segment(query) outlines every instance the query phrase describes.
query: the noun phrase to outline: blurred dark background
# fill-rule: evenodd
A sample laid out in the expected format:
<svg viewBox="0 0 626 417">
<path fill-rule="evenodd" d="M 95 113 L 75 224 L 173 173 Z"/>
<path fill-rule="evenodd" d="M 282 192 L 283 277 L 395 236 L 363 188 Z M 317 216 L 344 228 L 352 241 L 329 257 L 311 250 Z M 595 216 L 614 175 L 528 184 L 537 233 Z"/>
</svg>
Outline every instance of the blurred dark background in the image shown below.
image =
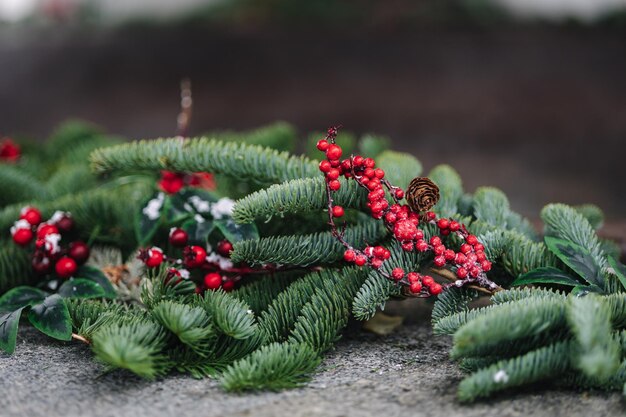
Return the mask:
<svg viewBox="0 0 626 417">
<path fill-rule="evenodd" d="M 625 238 L 626 188 L 623 180 L 626 133 L 626 0 L 562 0 L 530 1 L 523 7 L 511 0 L 455 1 L 405 1 L 187 0 L 179 2 L 68 0 L 0 0 L 0 58 L 0 133 L 44 137 L 66 118 L 83 118 L 103 126 L 109 132 L 131 138 L 166 136 L 175 134 L 181 77 L 191 78 L 194 100 L 191 134 L 218 129 L 248 129 L 277 120 L 292 122 L 305 137 L 307 132 L 340 123 L 355 133 L 373 132 L 390 136 L 396 148 L 415 154 L 428 169 L 440 162 L 451 163 L 461 174 L 469 191 L 482 184 L 500 187 L 509 195 L 513 208 L 535 220 L 542 205 L 554 201 L 576 204 L 590 202 L 601 205 L 614 228 L 608 234 Z"/>
</svg>

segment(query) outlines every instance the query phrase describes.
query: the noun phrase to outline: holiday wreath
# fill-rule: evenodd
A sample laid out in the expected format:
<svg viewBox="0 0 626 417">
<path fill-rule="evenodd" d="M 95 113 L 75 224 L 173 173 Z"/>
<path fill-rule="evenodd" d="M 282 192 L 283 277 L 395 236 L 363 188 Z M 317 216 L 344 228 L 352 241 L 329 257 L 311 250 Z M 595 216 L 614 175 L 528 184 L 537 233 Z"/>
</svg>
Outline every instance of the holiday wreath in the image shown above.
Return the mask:
<svg viewBox="0 0 626 417">
<path fill-rule="evenodd" d="M 461 401 L 470 401 L 515 387 L 548 379 L 569 386 L 621 390 L 626 384 L 626 268 L 619 260 L 619 247 L 595 234 L 604 218 L 597 206 L 548 205 L 542 210 L 543 234 L 539 236 L 529 222 L 510 209 L 506 195 L 494 188 L 482 187 L 470 194 L 464 191 L 458 174 L 448 165 L 437 166 L 423 178 L 421 163 L 411 155 L 387 150 L 387 139 L 370 135 L 358 139 L 333 127 L 310 142 L 309 156 L 295 155 L 296 133 L 288 124 L 279 123 L 247 133 L 221 132 L 198 138 L 179 137 L 127 143 L 107 136 L 85 123 L 73 122 L 63 126 L 42 146 L 26 141 L 2 140 L 0 147 L 0 349 L 13 353 L 20 319 L 55 339 L 89 344 L 97 360 L 110 369 L 124 369 L 151 380 L 175 372 L 219 378 L 225 390 L 284 389 L 302 384 L 316 369 L 324 353 L 334 345 L 350 318 L 369 321 L 390 298 L 420 297 L 435 299 L 432 315 L 434 333 L 454 336 L 451 355 L 468 374 L 457 391 Z M 478 297 L 491 298 L 487 307 L 469 308 Z"/>
</svg>

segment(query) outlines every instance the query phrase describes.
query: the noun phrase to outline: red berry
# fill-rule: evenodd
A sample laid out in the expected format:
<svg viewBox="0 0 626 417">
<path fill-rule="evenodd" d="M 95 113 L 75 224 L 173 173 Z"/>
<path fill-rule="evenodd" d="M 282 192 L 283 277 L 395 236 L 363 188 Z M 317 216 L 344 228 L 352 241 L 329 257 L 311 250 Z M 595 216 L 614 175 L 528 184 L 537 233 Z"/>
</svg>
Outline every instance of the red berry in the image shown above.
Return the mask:
<svg viewBox="0 0 626 417">
<path fill-rule="evenodd" d="M 437 236 L 432 236 L 430 240 L 430 244 L 433 246 L 438 246 L 442 244 L 442 243 L 441 239 Z"/>
<path fill-rule="evenodd" d="M 457 277 L 461 279 L 465 279 L 467 277 L 468 273 L 468 272 L 465 268 L 461 267 L 462 268 L 458 268 L 456 272 Z"/>
<path fill-rule="evenodd" d="M 437 295 L 441 293 L 443 289 L 441 285 L 437 283 L 435 283 L 429 287 L 429 292 L 433 295 Z"/>
<path fill-rule="evenodd" d="M 413 241 L 405 241 L 407 242 L 403 242 L 401 246 L 404 251 L 409 252 L 413 251 L 414 247 Z"/>
<path fill-rule="evenodd" d="M 67 232 L 71 231 L 74 225 L 72 218 L 67 215 L 63 215 L 60 219 L 55 222 L 57 223 L 55 223 L 59 230 L 63 232 Z"/>
<path fill-rule="evenodd" d="M 41 223 L 37 230 L 37 238 L 39 239 L 43 239 L 47 236 L 51 234 L 58 234 L 59 232 L 58 228 L 54 225 L 49 224 L 45 223 Z"/>
<path fill-rule="evenodd" d="M 397 199 L 401 199 L 404 198 L 404 191 L 401 189 L 396 189 L 395 192 L 395 196 Z"/>
<path fill-rule="evenodd" d="M 392 224 L 396 222 L 396 216 L 393 212 L 389 211 L 385 216 L 385 221 L 388 223 Z"/>
<path fill-rule="evenodd" d="M 383 179 L 385 175 L 385 171 L 379 168 L 378 168 L 376 169 L 375 170 L 375 174 L 376 178 L 381 179 Z"/>
<path fill-rule="evenodd" d="M 362 266 L 366 264 L 367 262 L 367 257 L 366 257 L 363 255 L 357 255 L 357 256 L 355 260 L 355 264 L 358 266 Z"/>
<path fill-rule="evenodd" d="M 422 283 L 426 286 L 430 287 L 431 286 L 435 283 L 434 279 L 430 276 L 424 276 L 422 279 Z"/>
<path fill-rule="evenodd" d="M 482 251 L 484 251 L 484 245 L 480 244 L 482 243 L 478 243 L 474 245 L 472 246 L 474 246 L 474 250 L 477 252 Z"/>
<path fill-rule="evenodd" d="M 169 194 L 174 194 L 180 191 L 184 186 L 184 175 L 182 174 L 169 171 L 162 171 L 162 178 L 158 183 L 161 189 L 165 192 Z"/>
<path fill-rule="evenodd" d="M 396 238 L 402 241 L 413 240 L 416 236 L 417 232 L 417 228 L 413 223 L 408 220 L 403 220 L 397 222 L 394 227 L 394 234 Z"/>
<path fill-rule="evenodd" d="M 147 255 L 148 255 L 147 259 L 144 261 L 146 266 L 150 268 L 153 268 L 158 266 L 163 262 L 164 258 L 164 256 L 162 250 L 156 247 L 153 247 L 147 251 Z"/>
<path fill-rule="evenodd" d="M 366 168 L 374 168 L 375 166 L 375 161 L 371 158 L 367 158 L 364 160 L 364 164 Z"/>
<path fill-rule="evenodd" d="M 451 223 L 450 221 L 449 229 L 453 232 L 455 232 L 459 230 L 460 228 L 460 224 L 458 222 L 454 221 L 452 221 Z"/>
<path fill-rule="evenodd" d="M 385 253 L 385 248 L 381 246 L 376 246 L 373 251 L 373 255 L 378 258 L 383 258 Z"/>
<path fill-rule="evenodd" d="M 411 272 L 407 274 L 407 278 L 408 282 L 412 284 L 412 283 L 419 282 L 420 278 L 420 276 L 418 273 L 414 272 Z"/>
<path fill-rule="evenodd" d="M 430 211 L 426 213 L 426 217 L 428 221 L 430 221 L 435 220 L 436 216 L 436 214 L 434 212 Z"/>
<path fill-rule="evenodd" d="M 476 259 L 478 262 L 482 262 L 482 261 L 486 260 L 486 256 L 484 252 L 482 251 L 477 251 L 476 253 L 475 251 Z"/>
<path fill-rule="evenodd" d="M 469 271 L 470 275 L 475 278 L 479 276 L 481 271 L 479 267 L 475 266 L 473 266 Z"/>
<path fill-rule="evenodd" d="M 339 190 L 341 186 L 340 182 L 337 180 L 333 180 L 328 183 L 330 190 L 335 191 Z"/>
<path fill-rule="evenodd" d="M 209 273 L 207 274 L 206 274 L 203 280 L 204 286 L 209 289 L 214 290 L 219 288 L 222 284 L 222 277 L 220 274 L 216 273 Z"/>
<path fill-rule="evenodd" d="M 328 160 L 324 160 L 320 162 L 319 167 L 320 171 L 324 173 L 328 173 L 331 169 L 331 165 L 329 161 Z"/>
<path fill-rule="evenodd" d="M 355 167 L 359 167 L 364 164 L 364 159 L 362 156 L 358 155 L 354 157 L 353 162 L 353 163 Z"/>
<path fill-rule="evenodd" d="M 474 253 L 469 253 L 467 256 L 467 261 L 470 261 L 468 262 L 473 263 L 477 261 L 477 255 Z"/>
<path fill-rule="evenodd" d="M 463 244 L 460 249 L 462 253 L 467 254 L 472 250 L 471 246 L 468 244 Z"/>
<path fill-rule="evenodd" d="M 445 257 L 443 256 L 438 256 L 434 258 L 434 263 L 437 267 L 441 267 L 445 265 L 446 263 Z"/>
<path fill-rule="evenodd" d="M 415 294 L 420 293 L 422 288 L 422 284 L 419 282 L 414 282 L 410 284 L 409 289 L 411 293 Z"/>
<path fill-rule="evenodd" d="M 332 160 L 328 162 L 330 162 L 330 166 L 333 168 L 337 168 L 341 166 L 341 161 L 339 160 Z"/>
<path fill-rule="evenodd" d="M 476 236 L 474 235 L 470 235 L 466 238 L 466 242 L 470 245 L 476 245 L 478 242 L 478 240 Z"/>
<path fill-rule="evenodd" d="M 335 144 L 330 144 L 326 152 L 326 155 L 329 160 L 337 160 L 341 157 L 342 153 L 342 148 Z"/>
<path fill-rule="evenodd" d="M 184 247 L 188 242 L 188 233 L 184 230 L 180 228 L 171 228 L 169 236 L 169 241 L 172 246 L 179 247 Z"/>
<path fill-rule="evenodd" d="M 375 178 L 375 172 L 374 170 L 370 168 L 366 168 L 364 171 L 363 175 L 368 178 L 371 179 Z"/>
<path fill-rule="evenodd" d="M 233 250 L 233 246 L 231 242 L 227 240 L 221 240 L 217 245 L 217 251 L 220 255 L 228 258 Z"/>
<path fill-rule="evenodd" d="M 45 257 L 34 257 L 32 260 L 32 265 L 33 269 L 37 274 L 42 275 L 46 274 L 50 272 L 51 263 L 49 258 Z"/>
<path fill-rule="evenodd" d="M 205 249 L 199 246 L 189 246 L 184 249 L 183 254 L 185 258 L 185 263 L 187 267 L 192 268 L 201 266 L 204 262 L 207 255 Z"/>
<path fill-rule="evenodd" d="M 392 275 L 393 279 L 397 281 L 401 280 L 404 276 L 404 270 L 401 268 L 397 267 L 392 270 Z"/>
<path fill-rule="evenodd" d="M 224 291 L 229 292 L 233 290 L 235 285 L 235 281 L 233 280 L 225 280 L 227 281 L 223 282 L 222 287 Z"/>
<path fill-rule="evenodd" d="M 344 260 L 348 262 L 354 262 L 357 257 L 356 252 L 355 254 L 354 250 L 349 249 L 344 252 Z"/>
<path fill-rule="evenodd" d="M 334 206 L 332 209 L 332 213 L 333 217 L 342 217 L 344 214 L 344 209 L 340 206 Z"/>
<path fill-rule="evenodd" d="M 424 252 L 428 250 L 428 244 L 423 240 L 419 240 L 416 245 L 416 249 L 420 252 Z"/>
<path fill-rule="evenodd" d="M 331 168 L 329 172 L 327 173 L 326 178 L 329 180 L 336 180 L 338 179 L 340 175 L 340 171 L 339 170 L 335 168 Z"/>
<path fill-rule="evenodd" d="M 453 261 L 455 258 L 456 254 L 453 250 L 449 249 L 448 249 L 444 251 L 444 256 L 447 261 Z"/>
<path fill-rule="evenodd" d="M 20 218 L 25 220 L 33 226 L 37 226 L 42 220 L 42 216 L 39 210 L 30 206 L 22 208 Z"/>
<path fill-rule="evenodd" d="M 327 140 L 323 139 L 322 139 L 318 141 L 316 146 L 318 150 L 322 151 L 323 152 L 327 151 L 328 147 L 329 149 L 329 144 Z"/>
<path fill-rule="evenodd" d="M 438 220 L 437 225 L 440 229 L 448 229 L 450 225 L 450 223 L 448 219 L 442 218 Z"/>
<path fill-rule="evenodd" d="M 384 261 L 382 259 L 378 258 L 373 258 L 371 262 L 371 266 L 376 269 L 379 269 L 382 265 Z"/>
<path fill-rule="evenodd" d="M 90 254 L 90 250 L 87 244 L 81 241 L 75 241 L 70 244 L 69 248 L 68 255 L 78 263 L 81 264 L 87 261 Z"/>
<path fill-rule="evenodd" d="M 14 231 L 12 238 L 13 240 L 17 245 L 24 246 L 28 245 L 32 240 L 33 238 L 33 233 L 31 229 L 21 228 Z"/>
<path fill-rule="evenodd" d="M 485 260 L 481 262 L 481 267 L 484 272 L 486 272 L 490 271 L 492 267 L 492 263 L 490 261 L 486 260 Z"/>
<path fill-rule="evenodd" d="M 462 253 L 457 253 L 455 256 L 454 262 L 459 265 L 463 264 L 467 261 L 467 257 Z"/>
<path fill-rule="evenodd" d="M 69 257 L 62 257 L 56 262 L 55 267 L 56 274 L 61 278 L 68 278 L 72 276 L 76 272 L 77 268 L 77 264 L 75 260 Z"/>
<path fill-rule="evenodd" d="M 433 250 L 436 256 L 437 255 L 442 255 L 445 253 L 446 249 L 444 245 L 436 245 Z"/>
<path fill-rule="evenodd" d="M 386 260 L 390 258 L 391 257 L 391 253 L 388 249 L 384 249 L 384 250 L 383 254 L 382 259 Z"/>
</svg>

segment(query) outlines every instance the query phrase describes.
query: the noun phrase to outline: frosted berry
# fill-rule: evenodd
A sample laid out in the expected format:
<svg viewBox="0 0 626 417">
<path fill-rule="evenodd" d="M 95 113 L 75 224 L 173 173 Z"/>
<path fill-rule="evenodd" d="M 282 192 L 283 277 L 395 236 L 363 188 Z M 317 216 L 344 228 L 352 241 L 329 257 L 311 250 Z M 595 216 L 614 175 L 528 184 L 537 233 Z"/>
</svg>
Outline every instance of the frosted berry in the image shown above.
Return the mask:
<svg viewBox="0 0 626 417">
<path fill-rule="evenodd" d="M 55 271 L 57 275 L 61 278 L 68 278 L 75 274 L 77 270 L 77 264 L 75 260 L 69 257 L 62 257 L 56 262 L 55 267 Z"/>
<path fill-rule="evenodd" d="M 90 254 L 90 250 L 87 244 L 81 241 L 75 241 L 70 244 L 69 248 L 68 255 L 78 263 L 81 264 L 87 261 Z"/>
<path fill-rule="evenodd" d="M 222 276 L 218 273 L 209 273 L 204 276 L 203 282 L 205 287 L 212 290 L 218 289 L 222 284 Z"/>
<path fill-rule="evenodd" d="M 443 256 L 436 256 L 434 259 L 433 263 L 438 267 L 443 267 L 446 263 L 445 257 Z"/>
<path fill-rule="evenodd" d="M 333 217 L 342 217 L 344 214 L 344 209 L 340 206 L 334 206 L 332 209 L 332 213 Z"/>
<path fill-rule="evenodd" d="M 403 220 L 397 222 L 394 227 L 394 234 L 398 239 L 402 241 L 411 240 L 416 237 L 417 229 L 415 225 L 411 221 L 407 220 Z"/>
<path fill-rule="evenodd" d="M 453 250 L 449 249 L 448 249 L 444 251 L 444 256 L 447 261 L 452 261 L 455 259 L 456 255 L 456 254 Z"/>
<path fill-rule="evenodd" d="M 222 256 L 226 257 L 230 257 L 231 253 L 233 250 L 233 246 L 231 242 L 227 240 L 221 240 L 217 245 L 217 252 Z"/>
<path fill-rule="evenodd" d="M 42 222 L 42 216 L 39 210 L 33 207 L 27 206 L 21 210 L 20 218 L 25 220 L 32 225 L 36 226 Z"/>
<path fill-rule="evenodd" d="M 466 242 L 470 245 L 476 245 L 478 242 L 478 240 L 476 236 L 474 235 L 470 235 L 466 238 Z"/>
<path fill-rule="evenodd" d="M 188 237 L 189 239 L 188 233 L 184 230 L 180 228 L 171 228 L 169 236 L 169 241 L 172 246 L 179 247 L 184 247 L 188 242 Z"/>
<path fill-rule="evenodd" d="M 16 230 L 15 231 L 12 237 L 13 241 L 17 244 L 21 246 L 25 246 L 29 244 L 32 240 L 34 235 L 31 229 L 21 228 Z"/>
<path fill-rule="evenodd" d="M 403 198 L 404 198 L 404 191 L 401 189 L 396 189 L 395 192 L 395 197 L 400 200 Z"/>
<path fill-rule="evenodd" d="M 376 269 L 379 269 L 382 265 L 384 261 L 382 259 L 378 258 L 373 258 L 371 262 L 371 266 Z"/>
<path fill-rule="evenodd" d="M 473 266 L 469 271 L 470 275 L 475 278 L 479 276 L 481 272 L 480 268 L 476 266 Z"/>
<path fill-rule="evenodd" d="M 394 280 L 397 281 L 401 280 L 404 276 L 404 270 L 401 268 L 397 267 L 392 270 L 392 274 L 391 274 Z"/>
<path fill-rule="evenodd" d="M 420 278 L 420 275 L 414 272 L 411 272 L 407 274 L 407 278 L 408 282 L 412 284 L 412 283 L 419 282 Z"/>
<path fill-rule="evenodd" d="M 441 285 L 437 283 L 435 283 L 429 287 L 429 292 L 433 295 L 437 295 L 441 293 L 443 289 Z"/>
<path fill-rule="evenodd" d="M 74 222 L 72 218 L 66 215 L 64 215 L 58 219 L 55 223 L 55 224 L 59 230 L 63 232 L 67 232 L 71 231 L 74 225 Z"/>
<path fill-rule="evenodd" d="M 147 251 L 147 257 L 145 260 L 145 265 L 150 268 L 153 268 L 158 266 L 163 262 L 164 258 L 164 257 L 163 253 L 161 249 L 156 247 L 153 247 Z"/>
<path fill-rule="evenodd" d="M 37 230 L 37 239 L 43 239 L 47 236 L 51 234 L 57 234 L 59 233 L 59 229 L 54 225 L 49 224 L 45 223 L 41 223 Z"/>
<path fill-rule="evenodd" d="M 486 272 L 490 271 L 492 267 L 492 263 L 490 261 L 486 260 L 485 260 L 481 262 L 481 267 L 484 272 Z"/>
<path fill-rule="evenodd" d="M 188 246 L 184 249 L 183 253 L 185 260 L 185 265 L 189 268 L 193 268 L 201 266 L 204 262 L 207 255 L 205 249 L 199 246 Z"/>
<path fill-rule="evenodd" d="M 435 283 L 434 279 L 430 276 L 424 276 L 422 279 L 422 283 L 426 286 L 430 287 Z"/>
<path fill-rule="evenodd" d="M 456 272 L 457 277 L 461 279 L 465 279 L 468 275 L 468 270 L 462 267 L 460 268 L 458 268 Z"/>
<path fill-rule="evenodd" d="M 449 227 L 450 231 L 455 232 L 459 230 L 460 230 L 460 225 L 459 223 L 455 221 L 451 221 Z"/>
<path fill-rule="evenodd" d="M 468 244 L 463 244 L 460 249 L 462 253 L 467 255 L 470 251 L 471 253 L 472 247 Z"/>
<path fill-rule="evenodd" d="M 420 252 L 424 252 L 428 250 L 428 245 L 424 240 L 420 240 L 416 245 L 416 249 Z"/>
<path fill-rule="evenodd" d="M 322 151 L 323 152 L 327 151 L 329 147 L 329 144 L 327 140 L 323 139 L 318 141 L 316 146 L 318 150 Z"/>
</svg>

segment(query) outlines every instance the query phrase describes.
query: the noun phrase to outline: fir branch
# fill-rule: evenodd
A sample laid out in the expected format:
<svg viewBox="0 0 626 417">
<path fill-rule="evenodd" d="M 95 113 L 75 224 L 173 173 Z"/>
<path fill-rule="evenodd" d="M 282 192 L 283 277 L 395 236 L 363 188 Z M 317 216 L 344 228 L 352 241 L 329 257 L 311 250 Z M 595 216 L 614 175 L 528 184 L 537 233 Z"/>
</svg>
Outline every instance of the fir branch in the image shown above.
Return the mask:
<svg viewBox="0 0 626 417">
<path fill-rule="evenodd" d="M 593 229 L 598 230 L 603 226 L 604 222 L 604 214 L 602 210 L 598 206 L 591 204 L 585 204 L 572 207 L 585 218 L 589 222 Z"/>
<path fill-rule="evenodd" d="M 385 179 L 396 186 L 404 190 L 407 188 L 412 179 L 419 176 L 422 172 L 422 164 L 412 155 L 405 153 L 387 150 L 381 153 L 377 158 L 377 165 L 385 171 Z"/>
<path fill-rule="evenodd" d="M 13 242 L 0 240 L 0 295 L 12 288 L 21 285 L 28 285 L 34 283 L 36 279 L 33 273 L 31 263 L 31 258 L 27 250 L 18 246 Z"/>
<path fill-rule="evenodd" d="M 232 295 L 227 293 L 220 289 L 216 291 L 207 291 L 200 297 L 195 300 L 196 304 L 204 309 L 213 319 L 215 324 L 221 332 L 235 339 L 246 339 L 251 337 L 255 334 L 257 326 L 254 319 L 254 315 L 247 304 Z"/>
<path fill-rule="evenodd" d="M 276 183 L 299 178 L 316 176 L 319 172 L 315 163 L 307 158 L 292 156 L 286 153 L 263 147 L 233 142 L 222 142 L 204 137 L 182 140 L 178 138 L 146 140 L 95 150 L 90 157 L 93 169 L 100 174 L 116 171 L 141 170 L 157 171 L 161 169 L 184 172 L 194 172 L 205 171 L 217 174 L 223 174 L 242 180 L 260 183 Z"/>
<path fill-rule="evenodd" d="M 471 375 L 462 381 L 458 390 L 458 398 L 464 402 L 470 402 L 482 397 L 487 397 L 496 392 L 560 376 L 564 372 L 569 369 L 570 355 L 570 343 L 566 341 L 553 344 L 530 352 L 522 356 L 507 360 L 500 361 Z"/>
<path fill-rule="evenodd" d="M 302 272 L 293 272 L 275 273 L 268 276 L 260 278 L 252 282 L 247 283 L 232 293 L 232 295 L 249 305 L 251 309 L 258 315 L 267 309 L 279 293 L 283 291 L 297 278 L 302 275 Z"/>
<path fill-rule="evenodd" d="M 496 227 L 503 228 L 507 228 L 507 220 L 510 214 L 510 207 L 508 199 L 502 191 L 492 187 L 479 187 L 474 195 L 474 215 L 477 219 Z"/>
<path fill-rule="evenodd" d="M 463 195 L 462 181 L 457 172 L 451 167 L 447 165 L 438 165 L 429 172 L 428 177 L 439 187 L 441 196 L 438 204 L 434 207 L 434 211 L 441 217 L 452 217 L 456 215 L 458 211 L 458 201 Z"/>
<path fill-rule="evenodd" d="M 529 287 L 525 287 L 523 288 L 513 288 L 495 293 L 491 298 L 492 304 L 503 304 L 509 302 L 515 302 L 528 299 L 546 299 L 565 300 L 566 296 L 564 293 L 558 290 Z"/>
<path fill-rule="evenodd" d="M 104 326 L 93 334 L 91 345 L 97 359 L 113 368 L 127 369 L 136 374 L 147 379 L 152 379 L 165 375 L 172 365 L 163 351 L 166 345 L 167 334 L 161 326 L 151 321 L 144 319 L 136 319 L 120 325 L 114 324 Z"/>
<path fill-rule="evenodd" d="M 327 206 L 327 198 L 325 186 L 325 179 L 322 175 L 314 178 L 297 179 L 274 185 L 251 194 L 237 201 L 233 213 L 233 219 L 238 223 L 249 223 L 257 220 L 268 221 L 275 216 L 283 216 L 287 214 L 291 214 L 323 211 Z M 333 196 L 335 203 L 347 208 L 364 208 L 366 193 L 353 181 L 340 180 L 342 186 Z"/>
<path fill-rule="evenodd" d="M 223 142 L 236 142 L 265 147 L 281 151 L 293 152 L 296 146 L 297 134 L 293 126 L 285 122 L 277 122 L 252 130 L 243 132 L 223 131 L 211 132 L 208 136 Z"/>
<path fill-rule="evenodd" d="M 142 316 L 133 310 L 120 304 L 104 301 L 77 299 L 68 298 L 65 302 L 68 308 L 72 322 L 73 333 L 77 334 L 90 341 L 93 334 L 104 326 L 110 325 L 114 323 L 120 324 L 125 318 L 132 317 Z"/>
<path fill-rule="evenodd" d="M 245 262 L 253 265 L 271 263 L 286 265 L 305 266 L 316 264 L 328 264 L 336 262 L 342 259 L 343 247 L 333 236 L 331 232 L 321 232 L 316 234 L 283 236 L 278 236 L 242 241 L 235 243 L 231 258 L 235 262 Z M 345 230 L 345 238 L 355 245 L 374 244 L 379 241 L 387 234 L 387 230 L 380 223 L 373 221 L 369 221 L 349 227 Z"/>
<path fill-rule="evenodd" d="M 615 293 L 603 297 L 603 301 L 606 305 L 610 313 L 611 320 L 613 328 L 620 329 L 626 327 L 626 294 L 622 293 Z"/>
<path fill-rule="evenodd" d="M 69 194 L 91 189 L 95 187 L 97 183 L 96 179 L 91 173 L 87 165 L 70 165 L 68 166 L 63 166 L 50 177 L 46 183 L 46 187 L 49 195 L 53 198 L 57 198 Z"/>
<path fill-rule="evenodd" d="M 211 323 L 211 318 L 201 307 L 192 307 L 188 305 L 176 303 L 169 301 L 162 301 L 150 310 L 152 317 L 164 327 L 175 335 L 182 343 L 186 345 L 196 353 L 205 357 L 209 349 L 211 340 L 215 337 L 215 333 Z"/>
<path fill-rule="evenodd" d="M 612 336 L 611 309 L 600 297 L 589 295 L 584 297 L 570 297 L 567 310 L 567 316 L 570 327 L 575 337 L 574 345 L 576 358 L 575 364 L 587 377 L 608 380 L 620 365 L 620 347 L 618 341 Z"/>
<path fill-rule="evenodd" d="M 278 390 L 300 386 L 309 379 L 310 375 L 322 361 L 316 351 L 306 344 L 274 343 L 263 347 L 228 367 L 220 379 L 220 384 L 228 391 L 258 390 L 262 389 L 273 390 Z"/>
<path fill-rule="evenodd" d="M 438 321 L 446 317 L 468 310 L 469 308 L 468 304 L 477 298 L 478 298 L 479 293 L 475 290 L 464 288 L 451 287 L 441 294 L 440 294 L 435 302 L 432 313 L 433 329 Z M 497 294 L 505 291 L 501 291 L 496 293 Z"/>
<path fill-rule="evenodd" d="M 510 273 L 514 278 L 520 275 L 542 266 L 550 266 L 559 267 L 560 263 L 554 254 L 552 254 L 543 242 L 534 242 L 523 235 L 512 231 L 505 232 L 506 248 L 502 256 L 502 264 L 506 271 Z"/>
<path fill-rule="evenodd" d="M 38 180 L 27 173 L 14 166 L 7 164 L 0 164 L 0 208 L 11 204 L 38 199 L 44 199 L 48 197 L 48 192 L 44 185 Z"/>
<path fill-rule="evenodd" d="M 545 225 L 545 232 L 547 236 L 551 236 L 563 239 L 572 242 L 589 250 L 597 264 L 602 268 L 606 267 L 607 263 L 606 256 L 594 229 L 586 218 L 572 207 L 562 204 L 550 204 L 543 208 L 541 212 L 541 217 Z"/>
</svg>

